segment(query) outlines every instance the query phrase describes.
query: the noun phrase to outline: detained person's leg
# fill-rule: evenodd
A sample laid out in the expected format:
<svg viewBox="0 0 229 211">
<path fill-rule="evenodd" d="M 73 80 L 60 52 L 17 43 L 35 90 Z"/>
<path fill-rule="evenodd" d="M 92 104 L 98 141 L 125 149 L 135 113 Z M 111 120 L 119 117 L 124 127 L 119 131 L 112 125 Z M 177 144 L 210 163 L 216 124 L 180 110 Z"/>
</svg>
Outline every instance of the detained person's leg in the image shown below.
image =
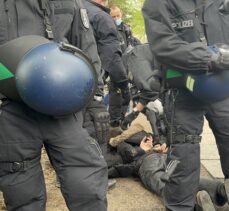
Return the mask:
<svg viewBox="0 0 229 211">
<path fill-rule="evenodd" d="M 208 106 L 206 117 L 208 119 L 210 128 L 211 128 L 216 140 L 217 145 L 220 157 L 221 165 L 225 178 L 225 183 L 226 191 L 229 198 L 229 99 L 220 102 L 214 103 Z"/>
</svg>

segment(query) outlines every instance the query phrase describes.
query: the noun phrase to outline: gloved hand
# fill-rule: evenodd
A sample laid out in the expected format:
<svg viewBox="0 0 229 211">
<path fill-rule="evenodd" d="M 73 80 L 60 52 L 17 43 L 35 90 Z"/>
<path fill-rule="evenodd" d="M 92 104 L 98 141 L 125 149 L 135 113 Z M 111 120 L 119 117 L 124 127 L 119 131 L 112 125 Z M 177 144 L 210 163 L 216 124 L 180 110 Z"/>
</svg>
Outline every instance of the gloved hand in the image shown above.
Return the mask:
<svg viewBox="0 0 229 211">
<path fill-rule="evenodd" d="M 134 119 L 138 116 L 139 112 L 140 111 L 133 111 L 125 117 L 121 123 L 120 127 L 124 130 L 126 130 Z"/>
<path fill-rule="evenodd" d="M 87 112 L 89 113 L 94 124 L 95 131 L 97 140 L 99 144 L 101 144 L 107 142 L 109 133 L 109 129 L 110 123 L 109 125 L 110 117 L 106 107 L 103 103 L 102 101 L 98 101 L 94 100 L 87 106 L 86 111 Z"/>
<path fill-rule="evenodd" d="M 122 105 L 124 106 L 128 106 L 130 101 L 130 90 L 128 86 L 128 81 L 123 81 L 125 82 L 114 83 L 114 85 L 120 92 L 122 96 Z"/>
<path fill-rule="evenodd" d="M 228 70 L 229 70 L 229 46 L 225 44 L 215 44 L 217 45 L 209 46 L 208 47 L 208 52 L 212 55 L 211 58 L 209 66 L 209 69 L 213 72 Z"/>
<path fill-rule="evenodd" d="M 128 106 L 130 102 L 130 91 L 128 87 L 125 89 L 121 89 L 122 101 L 122 105 L 124 106 Z"/>
<path fill-rule="evenodd" d="M 160 114 L 158 115 L 162 115 L 164 112 L 164 111 L 161 101 L 159 99 L 155 99 L 157 100 L 151 101 L 149 102 L 146 107 L 149 108 L 149 109 L 155 111 L 153 112 Z"/>
</svg>

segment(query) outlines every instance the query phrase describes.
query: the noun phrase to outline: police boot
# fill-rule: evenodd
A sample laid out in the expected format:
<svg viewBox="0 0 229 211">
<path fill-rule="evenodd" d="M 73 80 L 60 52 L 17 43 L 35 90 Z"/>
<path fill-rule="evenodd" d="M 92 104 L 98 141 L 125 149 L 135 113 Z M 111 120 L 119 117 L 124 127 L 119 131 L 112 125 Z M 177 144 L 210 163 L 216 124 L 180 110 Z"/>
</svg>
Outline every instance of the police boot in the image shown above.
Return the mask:
<svg viewBox="0 0 229 211">
<path fill-rule="evenodd" d="M 197 209 L 195 210 L 210 211 L 216 211 L 213 204 L 209 194 L 206 191 L 202 190 L 204 191 L 199 191 L 196 196 L 196 200 L 197 204 L 201 209 Z"/>
<path fill-rule="evenodd" d="M 109 190 L 113 189 L 116 185 L 117 181 L 114 179 L 108 179 L 108 190 Z"/>
<path fill-rule="evenodd" d="M 201 176 L 199 186 L 199 191 L 204 190 L 210 195 L 212 202 L 218 206 L 222 206 L 228 201 L 225 189 L 224 183 L 221 182 L 213 179 L 203 178 Z"/>
</svg>

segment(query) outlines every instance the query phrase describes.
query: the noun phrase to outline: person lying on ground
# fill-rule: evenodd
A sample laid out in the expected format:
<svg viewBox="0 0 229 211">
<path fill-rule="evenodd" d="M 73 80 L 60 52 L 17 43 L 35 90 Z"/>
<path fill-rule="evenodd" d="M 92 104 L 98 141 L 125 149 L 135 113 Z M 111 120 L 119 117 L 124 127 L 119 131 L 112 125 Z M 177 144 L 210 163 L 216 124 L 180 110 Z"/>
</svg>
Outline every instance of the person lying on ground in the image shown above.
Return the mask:
<svg viewBox="0 0 229 211">
<path fill-rule="evenodd" d="M 174 161 L 167 164 L 166 163 L 167 154 L 168 150 L 166 143 L 162 144 L 153 145 L 153 139 L 151 134 L 145 132 L 139 122 L 130 126 L 129 129 L 120 134 L 117 139 L 113 138 L 112 141 L 112 146 L 116 145 L 117 152 L 121 157 L 124 163 L 117 164 L 109 168 L 108 172 L 109 178 L 126 177 L 135 176 L 139 177 L 145 188 L 154 193 L 161 198 L 163 197 L 165 185 L 173 176 L 173 172 L 177 165 L 179 165 L 179 161 L 174 160 Z M 200 177 L 199 189 L 197 195 L 197 200 L 196 211 L 198 206 L 203 210 L 210 211 L 215 211 L 214 205 L 223 206 L 228 200 L 225 192 L 225 188 L 223 183 L 219 181 L 208 178 Z M 125 139 L 125 141 L 120 141 L 120 139 Z M 115 143 L 116 140 L 119 143 Z M 130 130 L 129 134 L 128 130 Z"/>
</svg>

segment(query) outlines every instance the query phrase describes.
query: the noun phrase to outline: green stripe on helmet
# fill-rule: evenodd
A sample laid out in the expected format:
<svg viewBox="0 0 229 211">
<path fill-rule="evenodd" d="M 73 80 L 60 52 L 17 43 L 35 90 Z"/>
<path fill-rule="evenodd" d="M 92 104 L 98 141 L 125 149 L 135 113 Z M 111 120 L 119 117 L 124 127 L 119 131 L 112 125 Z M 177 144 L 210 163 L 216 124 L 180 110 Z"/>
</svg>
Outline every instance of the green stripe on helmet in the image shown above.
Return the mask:
<svg viewBox="0 0 229 211">
<path fill-rule="evenodd" d="M 8 70 L 6 66 L 4 66 L 1 62 L 0 64 L 0 80 L 8 79 L 9 78 L 14 77 L 14 75 Z"/>
<path fill-rule="evenodd" d="M 177 78 L 177 77 L 181 77 L 184 75 L 178 71 L 170 69 L 169 68 L 166 72 L 166 79 Z"/>
</svg>

